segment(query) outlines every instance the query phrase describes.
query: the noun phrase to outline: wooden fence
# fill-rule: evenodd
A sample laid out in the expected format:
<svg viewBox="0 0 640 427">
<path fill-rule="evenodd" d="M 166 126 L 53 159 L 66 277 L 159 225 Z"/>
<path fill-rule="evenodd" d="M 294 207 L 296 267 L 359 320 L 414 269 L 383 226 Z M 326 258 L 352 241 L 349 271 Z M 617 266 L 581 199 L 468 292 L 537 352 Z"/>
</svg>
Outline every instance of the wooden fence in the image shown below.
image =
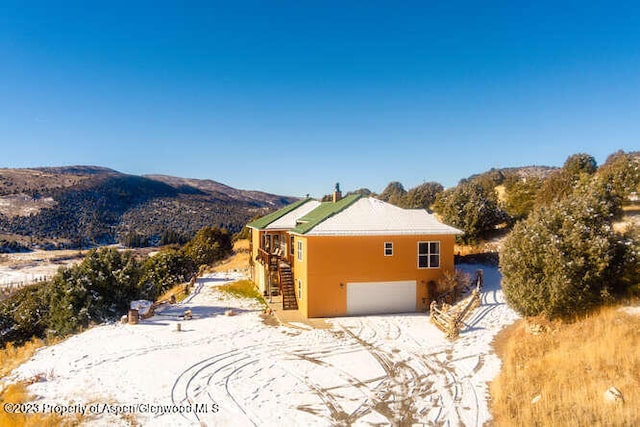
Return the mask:
<svg viewBox="0 0 640 427">
<path fill-rule="evenodd" d="M 473 280 L 468 284 L 463 285 L 460 289 L 454 289 L 450 292 L 458 297 L 462 296 L 471 291 L 470 295 L 466 296 L 461 301 L 456 301 L 452 304 L 445 301 L 450 299 L 450 295 L 446 298 L 442 298 L 432 301 L 430 308 L 430 319 L 433 324 L 445 333 L 448 338 L 453 339 L 457 337 L 464 324 L 464 320 L 469 316 L 474 309 L 480 305 L 482 286 L 483 288 L 483 270 L 477 270 Z"/>
<path fill-rule="evenodd" d="M 44 282 L 49 280 L 52 276 L 40 275 L 42 276 L 34 276 L 26 280 L 22 281 L 16 281 L 10 282 L 0 283 L 0 300 L 5 298 L 9 296 L 20 289 L 33 284 Z"/>
</svg>

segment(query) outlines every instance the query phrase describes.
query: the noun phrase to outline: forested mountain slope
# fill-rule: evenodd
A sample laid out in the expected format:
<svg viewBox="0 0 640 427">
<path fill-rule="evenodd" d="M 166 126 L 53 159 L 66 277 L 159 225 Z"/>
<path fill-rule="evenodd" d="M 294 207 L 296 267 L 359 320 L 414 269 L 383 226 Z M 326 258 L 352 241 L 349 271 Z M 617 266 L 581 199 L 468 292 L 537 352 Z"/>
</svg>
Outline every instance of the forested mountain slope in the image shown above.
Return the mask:
<svg viewBox="0 0 640 427">
<path fill-rule="evenodd" d="M 239 190 L 214 181 L 179 178 L 161 175 L 151 176 L 136 176 L 101 167 L 87 166 L 23 169 L 0 169 L 0 233 L 9 240 L 17 240 L 29 245 L 58 245 L 71 246 L 112 243 L 145 244 L 169 243 L 190 238 L 201 227 L 211 225 L 226 228 L 233 232 L 240 230 L 247 221 L 254 216 L 290 203 L 294 198 L 253 191 Z"/>
</svg>

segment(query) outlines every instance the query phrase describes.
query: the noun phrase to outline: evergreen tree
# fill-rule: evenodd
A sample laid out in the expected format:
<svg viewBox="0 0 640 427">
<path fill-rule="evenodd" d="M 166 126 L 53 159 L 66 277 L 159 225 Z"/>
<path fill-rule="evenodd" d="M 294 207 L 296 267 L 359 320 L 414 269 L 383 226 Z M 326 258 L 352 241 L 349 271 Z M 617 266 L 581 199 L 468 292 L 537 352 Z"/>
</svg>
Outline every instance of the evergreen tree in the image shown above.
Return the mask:
<svg viewBox="0 0 640 427">
<path fill-rule="evenodd" d="M 209 265 L 223 258 L 231 253 L 233 246 L 231 236 L 226 229 L 220 229 L 216 227 L 205 227 L 198 231 L 195 237 L 185 245 L 184 252 L 195 262 L 196 266 L 205 265 Z"/>
<path fill-rule="evenodd" d="M 402 197 L 400 205 L 401 207 L 411 209 L 430 209 L 431 205 L 435 202 L 437 195 L 445 190 L 442 185 L 436 182 L 427 182 L 411 189 Z"/>
<path fill-rule="evenodd" d="M 155 300 L 163 293 L 175 285 L 189 281 L 196 271 L 195 265 L 192 259 L 181 251 L 173 249 L 165 249 L 153 256 L 146 259 L 142 267 L 142 276 L 140 280 L 140 284 L 141 294 L 144 299 Z"/>
<path fill-rule="evenodd" d="M 630 272 L 638 270 L 637 256 L 638 242 L 629 237 L 627 242 L 613 232 L 612 222 L 620 212 L 619 199 L 612 195 L 607 185 L 598 180 L 584 179 L 574 193 L 548 207 L 540 206 L 525 220 L 518 223 L 505 241 L 500 256 L 500 261 L 503 277 L 503 289 L 508 302 L 519 313 L 526 316 L 544 315 L 550 317 L 566 316 L 585 311 L 607 300 L 611 295 L 622 292 L 633 278 Z"/>
<path fill-rule="evenodd" d="M 445 190 L 436 197 L 434 209 L 442 218 L 444 222 L 465 231 L 462 240 L 468 243 L 474 242 L 500 225 L 509 221 L 509 217 L 497 204 L 494 197 L 481 186 L 472 181 L 463 183 L 452 189 Z"/>
<path fill-rule="evenodd" d="M 563 168 L 571 177 L 576 177 L 582 174 L 593 175 L 597 170 L 597 163 L 594 157 L 588 154 L 584 153 L 578 153 L 568 157 L 563 166 Z"/>
<path fill-rule="evenodd" d="M 505 194 L 504 209 L 510 216 L 516 220 L 526 218 L 534 208 L 538 192 L 542 184 L 542 180 L 535 177 L 529 177 L 525 179 L 515 176 L 505 180 Z"/>
<path fill-rule="evenodd" d="M 401 183 L 396 181 L 393 181 L 387 185 L 387 186 L 383 191 L 378 197 L 381 200 L 393 204 L 397 206 L 401 203 L 403 198 L 407 192 L 406 191 Z"/>
<path fill-rule="evenodd" d="M 602 165 L 598 171 L 598 175 L 612 186 L 612 190 L 623 199 L 628 198 L 631 193 L 640 191 L 640 153 L 626 153 L 622 151 L 618 151 L 607 158 L 606 162 Z"/>
</svg>

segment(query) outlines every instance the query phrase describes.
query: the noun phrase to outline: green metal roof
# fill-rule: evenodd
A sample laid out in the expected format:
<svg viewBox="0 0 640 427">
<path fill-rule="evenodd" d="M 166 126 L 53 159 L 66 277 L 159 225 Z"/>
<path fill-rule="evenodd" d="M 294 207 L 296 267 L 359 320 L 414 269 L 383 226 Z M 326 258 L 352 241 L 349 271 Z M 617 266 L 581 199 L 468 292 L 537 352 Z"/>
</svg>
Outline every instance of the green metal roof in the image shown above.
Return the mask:
<svg viewBox="0 0 640 427">
<path fill-rule="evenodd" d="M 331 202 L 324 202 L 306 215 L 298 220 L 298 225 L 290 232 L 300 234 L 304 234 L 310 231 L 316 226 L 332 216 L 342 211 L 362 197 L 358 194 L 352 194 L 342 199 L 335 203 Z"/>
<path fill-rule="evenodd" d="M 247 224 L 247 227 L 258 229 L 265 229 L 268 225 L 311 200 L 311 198 L 304 198 L 287 206 L 257 219 Z"/>
</svg>

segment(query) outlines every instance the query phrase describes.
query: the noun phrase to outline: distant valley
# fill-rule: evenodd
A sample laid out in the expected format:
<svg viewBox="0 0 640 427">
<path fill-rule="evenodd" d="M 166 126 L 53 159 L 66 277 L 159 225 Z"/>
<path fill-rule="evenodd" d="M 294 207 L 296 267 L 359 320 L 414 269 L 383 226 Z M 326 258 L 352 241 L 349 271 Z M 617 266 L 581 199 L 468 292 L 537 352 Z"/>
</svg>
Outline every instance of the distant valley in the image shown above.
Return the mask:
<svg viewBox="0 0 640 427">
<path fill-rule="evenodd" d="M 250 218 L 293 202 L 295 198 L 256 191 L 241 190 L 210 180 L 189 179 L 162 175 L 139 176 L 124 174 L 111 169 L 93 166 L 70 166 L 24 169 L 0 169 L 0 249 L 35 247 L 80 247 L 120 242 L 131 246 L 154 245 L 188 240 L 199 229 L 207 225 L 223 227 L 237 233 Z"/>
</svg>

